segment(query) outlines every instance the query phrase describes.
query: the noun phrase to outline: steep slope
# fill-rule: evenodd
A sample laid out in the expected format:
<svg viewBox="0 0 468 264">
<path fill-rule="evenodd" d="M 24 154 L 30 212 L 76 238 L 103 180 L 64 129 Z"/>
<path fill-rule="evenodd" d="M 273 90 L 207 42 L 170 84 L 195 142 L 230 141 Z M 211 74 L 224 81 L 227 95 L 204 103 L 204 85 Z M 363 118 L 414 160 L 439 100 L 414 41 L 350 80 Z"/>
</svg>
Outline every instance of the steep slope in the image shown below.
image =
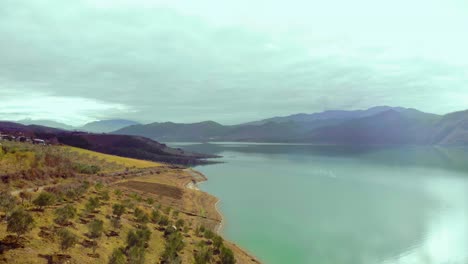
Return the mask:
<svg viewBox="0 0 468 264">
<path fill-rule="evenodd" d="M 136 136 L 119 135 L 97 134 L 82 132 L 71 132 L 63 130 L 33 125 L 27 126 L 11 122 L 0 122 L 0 134 L 19 135 L 44 139 L 53 144 L 63 144 L 95 151 L 103 153 L 126 157 L 179 164 L 195 164 L 206 163 L 205 158 L 215 157 L 214 156 L 187 152 L 181 149 L 174 149 L 150 139 Z"/>
<path fill-rule="evenodd" d="M 139 125 L 127 127 L 112 133 L 119 134 L 137 135 L 147 137 L 164 142 L 185 141 L 201 142 L 212 141 L 246 141 L 269 142 L 304 142 L 317 141 L 317 139 L 313 139 L 314 130 L 326 127 L 338 126 L 351 121 L 373 116 L 389 111 L 400 113 L 414 122 L 430 122 L 438 118 L 438 116 L 421 112 L 417 110 L 398 107 L 379 106 L 365 110 L 347 111 L 336 110 L 313 114 L 301 114 L 285 117 L 280 117 L 254 122 L 231 126 L 225 126 L 211 121 L 189 124 L 178 124 L 169 122 L 165 123 L 154 123 L 146 125 Z M 318 141 L 330 141 L 326 138 Z"/>
<path fill-rule="evenodd" d="M 143 136 L 159 140 L 160 141 L 195 141 L 218 140 L 230 129 L 227 127 L 212 121 L 203 122 L 187 124 L 167 122 L 163 123 L 153 123 L 146 125 L 134 125 L 112 132 L 115 134 L 123 134 Z"/>
<path fill-rule="evenodd" d="M 448 145 L 468 145 L 468 110 L 448 114 L 444 116 L 435 124 L 433 129 L 432 134 L 430 141 L 431 144 Z"/>
<path fill-rule="evenodd" d="M 88 123 L 83 126 L 79 128 L 79 130 L 96 133 L 108 133 L 129 126 L 135 125 L 139 125 L 139 123 L 134 121 L 122 119 L 113 119 L 109 120 L 102 120 Z"/>
<path fill-rule="evenodd" d="M 430 141 L 431 133 L 434 124 L 439 117 L 420 112 L 408 111 L 397 111 L 392 109 L 375 115 L 349 121 L 339 125 L 320 128 L 313 130 L 310 135 L 304 138 L 305 141 L 315 143 L 354 145 L 383 145 L 426 144 Z"/>
<path fill-rule="evenodd" d="M 54 128 L 66 130 L 75 130 L 76 128 L 70 125 L 68 125 L 64 123 L 58 122 L 51 120 L 39 119 L 35 120 L 31 119 L 23 119 L 15 122 L 25 125 L 36 125 Z"/>
<path fill-rule="evenodd" d="M 408 109 L 400 107 L 381 106 L 377 106 L 364 110 L 330 110 L 317 113 L 307 114 L 303 113 L 286 116 L 269 118 L 263 120 L 246 123 L 246 125 L 257 125 L 264 124 L 270 122 L 274 122 L 278 123 L 289 122 L 293 121 L 294 122 L 306 123 L 313 122 L 321 120 L 347 120 L 360 118 L 377 114 L 385 111 L 392 110 L 399 111 L 397 112 L 408 110 Z"/>
</svg>

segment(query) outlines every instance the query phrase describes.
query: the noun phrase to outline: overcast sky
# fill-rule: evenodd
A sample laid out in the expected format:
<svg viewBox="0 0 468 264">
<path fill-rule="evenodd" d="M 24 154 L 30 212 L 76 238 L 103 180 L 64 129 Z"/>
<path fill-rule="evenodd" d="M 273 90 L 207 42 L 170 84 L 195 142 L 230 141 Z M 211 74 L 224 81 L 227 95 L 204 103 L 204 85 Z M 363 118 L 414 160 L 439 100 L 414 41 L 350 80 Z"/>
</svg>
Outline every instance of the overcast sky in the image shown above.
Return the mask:
<svg viewBox="0 0 468 264">
<path fill-rule="evenodd" d="M 273 116 L 304 112 L 308 113 L 330 109 L 360 109 L 378 105 L 413 107 L 429 112 L 442 113 L 468 108 L 468 1 L 464 0 L 277 0 L 260 1 L 252 0 L 100 0 L 0 0 L 0 119 L 50 119 L 76 125 L 96 119 L 127 118 L 143 122 L 162 121 L 188 122 L 210 120 L 231 124 Z"/>
</svg>

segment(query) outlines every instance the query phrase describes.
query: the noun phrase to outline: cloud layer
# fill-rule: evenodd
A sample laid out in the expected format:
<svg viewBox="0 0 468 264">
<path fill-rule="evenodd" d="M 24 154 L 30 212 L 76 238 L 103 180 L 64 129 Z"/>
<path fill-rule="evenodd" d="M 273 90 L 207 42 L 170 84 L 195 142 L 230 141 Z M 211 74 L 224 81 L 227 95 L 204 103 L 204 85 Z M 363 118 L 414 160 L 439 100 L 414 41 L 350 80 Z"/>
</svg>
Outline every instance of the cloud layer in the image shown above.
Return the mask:
<svg viewBox="0 0 468 264">
<path fill-rule="evenodd" d="M 211 0 L 189 1 L 119 1 L 3 0 L 0 9 L 0 92 L 2 103 L 0 118 L 37 117 L 76 123 L 87 120 L 118 117 L 135 119 L 144 122 L 169 120 L 187 122 L 211 119 L 227 123 L 233 123 L 298 112 L 311 112 L 335 108 L 354 109 L 386 104 L 419 108 L 431 112 L 441 113 L 468 108 L 468 56 L 467 48 L 468 6 L 463 0 L 411 1 L 396 0 L 388 3 L 366 0 L 351 1 L 347 4 L 337 0 L 327 1 L 217 1 Z"/>
</svg>

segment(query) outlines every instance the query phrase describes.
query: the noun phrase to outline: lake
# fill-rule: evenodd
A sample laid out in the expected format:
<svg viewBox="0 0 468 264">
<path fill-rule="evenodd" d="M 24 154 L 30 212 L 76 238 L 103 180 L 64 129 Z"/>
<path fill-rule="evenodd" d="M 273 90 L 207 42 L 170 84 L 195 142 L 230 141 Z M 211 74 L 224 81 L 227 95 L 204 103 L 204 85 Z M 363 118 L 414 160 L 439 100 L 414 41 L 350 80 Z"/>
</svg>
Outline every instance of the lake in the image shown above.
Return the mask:
<svg viewBox="0 0 468 264">
<path fill-rule="evenodd" d="M 291 263 L 340 264 L 412 263 L 417 264 L 468 264 L 468 151 L 464 149 L 450 149 L 438 147 L 354 147 L 266 144 L 222 143 L 208 144 L 176 144 L 188 150 L 222 155 L 224 163 L 196 167 L 210 179 L 199 186 L 204 190 L 220 198 L 220 208 L 225 220 L 222 232 L 226 238 L 236 243 L 266 263 L 278 264 Z"/>
</svg>

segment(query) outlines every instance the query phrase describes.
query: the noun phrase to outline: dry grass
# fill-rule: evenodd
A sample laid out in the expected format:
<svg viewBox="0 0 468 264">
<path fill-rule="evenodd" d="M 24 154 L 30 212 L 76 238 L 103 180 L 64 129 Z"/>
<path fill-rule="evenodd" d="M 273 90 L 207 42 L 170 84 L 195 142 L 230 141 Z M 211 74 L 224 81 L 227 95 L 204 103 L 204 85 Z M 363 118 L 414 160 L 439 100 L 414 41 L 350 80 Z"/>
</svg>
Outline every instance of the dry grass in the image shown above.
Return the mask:
<svg viewBox="0 0 468 264">
<path fill-rule="evenodd" d="M 77 153 L 81 155 L 87 155 L 92 158 L 106 161 L 107 162 L 115 163 L 126 167 L 143 168 L 156 167 L 163 166 L 163 164 L 155 162 L 135 159 L 122 157 L 111 155 L 96 152 L 69 146 L 61 147 L 73 152 Z"/>
</svg>

